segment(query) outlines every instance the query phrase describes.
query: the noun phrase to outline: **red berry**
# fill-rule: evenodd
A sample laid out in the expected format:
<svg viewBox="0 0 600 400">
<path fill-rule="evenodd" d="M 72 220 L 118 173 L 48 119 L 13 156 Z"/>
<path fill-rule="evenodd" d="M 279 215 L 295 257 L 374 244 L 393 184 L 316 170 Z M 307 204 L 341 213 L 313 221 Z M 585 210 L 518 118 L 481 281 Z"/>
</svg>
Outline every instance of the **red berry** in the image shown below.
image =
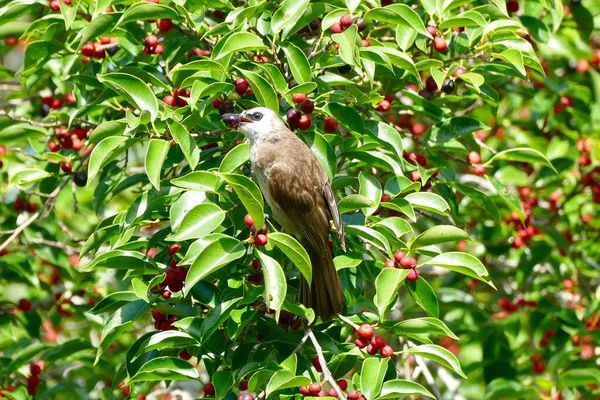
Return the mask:
<svg viewBox="0 0 600 400">
<path fill-rule="evenodd" d="M 338 128 L 338 123 L 334 118 L 330 117 L 326 117 L 324 121 L 324 131 L 327 133 L 331 133 L 335 132 Z"/>
<path fill-rule="evenodd" d="M 341 33 L 343 31 L 342 27 L 340 23 L 335 23 L 331 25 L 330 29 L 332 33 Z"/>
<path fill-rule="evenodd" d="M 212 103 L 213 108 L 218 109 L 222 102 L 223 101 L 219 98 L 215 99 Z"/>
<path fill-rule="evenodd" d="M 309 393 L 313 395 L 314 396 L 318 396 L 322 389 L 322 385 L 316 382 L 312 382 L 308 387 Z"/>
<path fill-rule="evenodd" d="M 36 388 L 35 387 L 39 386 L 40 382 L 40 378 L 37 376 L 33 375 L 27 378 L 28 386 Z"/>
<path fill-rule="evenodd" d="M 52 102 L 50 107 L 53 109 L 58 109 L 62 107 L 63 106 L 63 102 L 59 99 L 54 99 Z"/>
<path fill-rule="evenodd" d="M 534 371 L 537 373 L 543 373 L 545 370 L 545 365 L 542 363 L 538 363 L 534 364 Z"/>
<path fill-rule="evenodd" d="M 59 11 L 60 9 L 59 1 L 57 0 L 51 0 L 50 2 L 50 6 L 51 10 L 55 11 Z"/>
<path fill-rule="evenodd" d="M 152 317 L 155 321 L 160 322 L 164 321 L 166 318 L 166 317 L 163 313 L 156 309 L 152 310 Z"/>
<path fill-rule="evenodd" d="M 470 151 L 467 157 L 467 161 L 472 164 L 477 164 L 481 163 L 481 158 L 480 154 L 476 151 Z"/>
<path fill-rule="evenodd" d="M 421 136 L 425 131 L 425 126 L 419 123 L 415 123 L 415 124 L 410 125 L 410 130 L 413 135 L 417 136 Z"/>
<path fill-rule="evenodd" d="M 292 93 L 292 98 L 293 102 L 297 104 L 301 104 L 307 100 L 307 97 L 305 93 L 294 93 L 293 95 Z"/>
<path fill-rule="evenodd" d="M 312 123 L 310 116 L 303 114 L 298 121 L 297 125 L 300 130 L 305 130 L 309 129 Z"/>
<path fill-rule="evenodd" d="M 244 218 L 244 222 L 245 224 L 248 228 L 252 228 L 254 226 L 254 222 L 250 214 L 246 214 Z"/>
<path fill-rule="evenodd" d="M 31 363 L 30 366 L 30 374 L 34 376 L 36 376 L 40 374 L 41 372 L 41 368 L 38 364 L 34 363 Z"/>
<path fill-rule="evenodd" d="M 14 37 L 8 37 L 4 39 L 5 44 L 8 46 L 14 46 L 18 43 L 18 39 Z"/>
<path fill-rule="evenodd" d="M 384 268 L 396 268 L 397 266 L 395 261 L 391 259 L 387 259 L 384 264 Z"/>
<path fill-rule="evenodd" d="M 518 1 L 514 0 L 510 0 L 506 2 L 507 10 L 510 13 L 516 13 L 519 9 L 519 5 Z"/>
<path fill-rule="evenodd" d="M 378 349 L 374 347 L 370 342 L 366 347 L 366 350 L 367 354 L 371 355 L 375 355 L 377 353 Z"/>
<path fill-rule="evenodd" d="M 380 351 L 381 356 L 385 358 L 386 357 L 392 357 L 394 353 L 394 351 L 392 347 L 388 345 L 385 345 Z"/>
<path fill-rule="evenodd" d="M 174 96 L 170 95 L 167 95 L 163 97 L 163 102 L 164 102 L 169 106 L 173 106 L 177 105 L 177 100 Z"/>
<path fill-rule="evenodd" d="M 550 339 L 553 337 L 554 337 L 555 333 L 552 329 L 547 329 L 544 334 L 545 338 Z"/>
<path fill-rule="evenodd" d="M 167 253 L 170 256 L 172 256 L 178 252 L 182 247 L 182 246 L 178 244 L 174 244 L 170 246 L 169 247 Z"/>
<path fill-rule="evenodd" d="M 37 204 L 35 203 L 28 203 L 27 206 L 27 211 L 30 213 L 35 213 L 37 210 Z"/>
<path fill-rule="evenodd" d="M 93 57 L 95 52 L 95 47 L 94 43 L 90 42 L 88 42 L 82 47 L 81 51 L 83 55 L 89 57 Z"/>
<path fill-rule="evenodd" d="M 425 82 L 425 89 L 429 91 L 430 92 L 435 92 L 438 90 L 438 86 L 435 80 L 431 76 L 427 78 Z"/>
<path fill-rule="evenodd" d="M 337 384 L 340 388 L 343 391 L 347 390 L 348 384 L 348 383 L 345 379 L 341 379 L 336 381 Z"/>
<path fill-rule="evenodd" d="M 473 167 L 473 171 L 475 175 L 480 176 L 484 176 L 486 171 L 485 167 L 482 165 L 476 165 Z"/>
<path fill-rule="evenodd" d="M 369 343 L 369 339 L 367 339 L 357 338 L 354 343 L 360 349 L 362 349 L 366 347 Z"/>
<path fill-rule="evenodd" d="M 304 396 L 310 396 L 310 391 L 309 393 L 308 387 L 304 386 L 301 386 L 299 390 L 300 394 L 302 394 Z"/>
<path fill-rule="evenodd" d="M 203 389 L 204 393 L 205 396 L 210 397 L 215 395 L 215 388 L 213 384 L 212 383 L 209 383 L 205 384 Z"/>
<path fill-rule="evenodd" d="M 164 47 L 160 44 L 158 44 L 154 49 L 154 54 L 159 55 L 163 54 L 164 52 Z"/>
<path fill-rule="evenodd" d="M 291 125 L 297 126 L 297 124 L 299 120 L 302 115 L 300 111 L 294 108 L 295 109 L 291 109 L 286 113 L 286 117 L 290 124 Z"/>
<path fill-rule="evenodd" d="M 303 102 L 301 108 L 303 113 L 304 112 L 306 114 L 310 114 L 314 111 L 314 107 L 315 107 L 313 102 L 309 100 L 307 100 Z"/>
<path fill-rule="evenodd" d="M 371 45 L 371 44 L 368 39 L 362 39 L 361 42 L 361 46 L 364 47 L 370 47 Z"/>
<path fill-rule="evenodd" d="M 390 110 L 391 104 L 390 102 L 386 100 L 383 100 L 378 103 L 377 110 L 382 112 L 386 112 Z"/>
<path fill-rule="evenodd" d="M 408 269 L 413 268 L 417 265 L 417 261 L 414 257 L 410 257 L 406 256 L 408 257 L 404 257 L 401 259 L 399 264 L 403 267 L 401 268 Z"/>
<path fill-rule="evenodd" d="M 438 36 L 437 38 L 436 36 L 433 42 L 433 48 L 438 52 L 445 52 L 447 49 L 447 43 L 443 36 Z"/>
<path fill-rule="evenodd" d="M 394 257 L 394 261 L 395 259 L 396 263 L 400 263 L 403 258 L 406 257 L 406 253 L 402 251 L 398 250 L 400 251 L 395 252 Z"/>
<path fill-rule="evenodd" d="M 184 349 L 179 355 L 180 358 L 187 361 L 188 359 L 189 361 L 192 357 L 192 356 L 187 349 Z"/>
<path fill-rule="evenodd" d="M 246 380 L 242 380 L 239 384 L 238 388 L 240 389 L 238 390 L 244 391 L 248 389 L 248 381 Z"/>
<path fill-rule="evenodd" d="M 333 397 L 337 397 L 337 393 L 336 393 L 335 389 L 331 388 L 328 392 L 328 396 Z"/>
<path fill-rule="evenodd" d="M 373 336 L 371 340 L 371 345 L 377 350 L 381 349 L 382 348 L 386 345 L 386 342 L 384 338 L 380 336 Z"/>
<path fill-rule="evenodd" d="M 358 337 L 362 339 L 370 340 L 373 337 L 374 333 L 374 329 L 372 325 L 366 323 L 361 325 L 360 326 L 358 330 Z"/>
<path fill-rule="evenodd" d="M 356 390 L 350 390 L 352 391 L 348 392 L 347 399 L 350 400 L 359 400 L 360 396 L 359 392 Z"/>
<path fill-rule="evenodd" d="M 437 27 L 432 25 L 428 25 L 426 28 L 429 33 L 434 37 L 436 36 L 438 32 Z"/>
<path fill-rule="evenodd" d="M 67 174 L 71 173 L 72 167 L 70 163 L 68 162 L 64 162 L 60 164 L 60 166 L 61 170 Z"/>
<path fill-rule="evenodd" d="M 244 95 L 248 91 L 249 85 L 248 81 L 246 79 L 242 78 L 238 78 L 235 82 L 235 88 L 236 92 L 240 95 Z"/>
<path fill-rule="evenodd" d="M 322 368 L 319 360 L 318 357 L 315 357 L 311 359 L 311 363 L 317 372 L 321 373 L 322 372 Z"/>
<path fill-rule="evenodd" d="M 162 33 L 164 33 L 171 29 L 172 25 L 172 23 L 170 19 L 160 19 L 159 21 L 158 19 L 157 26 L 158 30 Z"/>
<path fill-rule="evenodd" d="M 254 240 L 254 244 L 257 246 L 261 247 L 265 246 L 268 242 L 268 239 L 266 235 L 262 234 L 258 234 L 255 238 Z"/>
<path fill-rule="evenodd" d="M 353 20 L 351 16 L 347 14 L 344 14 L 340 19 L 340 25 L 345 28 L 351 26 L 353 22 Z"/>
<path fill-rule="evenodd" d="M 144 45 L 148 47 L 155 47 L 158 43 L 158 38 L 156 35 L 150 34 L 152 35 L 148 35 L 144 40 Z"/>
<path fill-rule="evenodd" d="M 417 270 L 413 268 L 413 269 L 410 270 L 406 278 L 409 281 L 413 282 L 417 280 L 418 278 L 418 274 Z"/>
<path fill-rule="evenodd" d="M 19 302 L 19 309 L 23 310 L 24 311 L 30 311 L 32 308 L 32 304 L 29 300 L 25 299 L 21 299 Z"/>
<path fill-rule="evenodd" d="M 161 296 L 165 299 L 169 299 L 171 296 L 171 292 L 168 290 L 164 290 L 161 294 Z"/>
</svg>

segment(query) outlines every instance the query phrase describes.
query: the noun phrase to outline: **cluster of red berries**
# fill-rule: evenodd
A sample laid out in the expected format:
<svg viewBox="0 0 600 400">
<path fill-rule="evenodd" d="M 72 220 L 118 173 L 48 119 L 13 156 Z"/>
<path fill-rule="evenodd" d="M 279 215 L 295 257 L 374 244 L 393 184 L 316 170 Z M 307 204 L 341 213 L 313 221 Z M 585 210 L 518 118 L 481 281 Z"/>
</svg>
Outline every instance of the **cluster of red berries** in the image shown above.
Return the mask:
<svg viewBox="0 0 600 400">
<path fill-rule="evenodd" d="M 426 28 L 429 33 L 434 37 L 432 45 L 434 49 L 438 52 L 443 53 L 447 51 L 448 46 L 446 41 L 444 37 L 441 35 L 436 26 L 430 25 L 429 24 Z"/>
<path fill-rule="evenodd" d="M 543 356 L 540 354 L 533 354 L 530 358 L 533 364 L 533 368 L 535 372 L 539 374 L 544 373 L 546 369 L 545 365 L 543 361 Z"/>
<path fill-rule="evenodd" d="M 143 42 L 144 46 L 143 53 L 150 55 L 154 54 L 159 55 L 163 54 L 165 48 L 159 43 L 159 39 L 155 34 L 151 34 L 145 37 Z"/>
<path fill-rule="evenodd" d="M 580 355 L 582 359 L 586 360 L 591 359 L 594 355 L 594 345 L 590 343 L 594 340 L 592 335 L 587 334 L 582 336 L 576 335 L 572 336 L 572 341 L 575 346 L 580 346 Z"/>
<path fill-rule="evenodd" d="M 162 289 L 161 296 L 165 299 L 169 299 L 173 292 L 178 292 L 182 290 L 187 273 L 187 269 L 184 267 L 178 266 L 178 262 L 174 256 L 181 249 L 181 245 L 177 244 L 172 244 L 167 250 L 168 256 L 173 257 L 170 262 L 169 266 L 170 268 L 165 271 L 165 277 L 164 281 L 160 283 L 160 288 Z"/>
<path fill-rule="evenodd" d="M 520 306 L 522 308 L 526 307 L 535 308 L 539 305 L 537 301 L 528 301 L 522 297 L 515 301 L 511 301 L 510 299 L 504 297 L 497 300 L 497 304 L 501 311 L 494 313 L 493 316 L 496 319 L 504 319 L 508 317 L 512 313 L 516 312 Z"/>
<path fill-rule="evenodd" d="M 173 323 L 178 322 L 178 317 L 170 315 L 166 315 L 161 312 L 157 309 L 153 309 L 152 312 L 152 317 L 154 321 L 154 327 L 159 330 L 163 331 L 172 330 L 177 330 L 177 328 L 173 326 Z"/>
<path fill-rule="evenodd" d="M 322 397 L 329 396 L 338 398 L 335 389 L 331 388 L 327 393 L 319 382 L 313 382 L 308 385 L 300 387 L 299 391 L 303 396 L 314 397 Z M 353 390 L 347 393 L 347 399 L 352 400 L 365 400 L 364 396 L 361 396 L 357 390 Z M 347 380 L 341 379 L 336 381 L 336 383 L 342 391 L 346 391 L 348 387 Z"/>
<path fill-rule="evenodd" d="M 83 146 L 83 140 L 87 138 L 88 134 L 88 130 L 81 127 L 76 127 L 69 130 L 63 127 L 56 127 L 54 134 L 55 138 L 48 141 L 47 147 L 50 152 L 57 152 L 62 148 L 66 150 L 71 149 L 78 152 Z"/>
<path fill-rule="evenodd" d="M 111 49 L 117 49 L 117 41 L 116 37 L 103 37 L 99 39 L 99 42 L 88 42 L 82 46 L 81 50 L 83 63 L 88 63 L 92 58 L 101 59 L 105 58 L 107 52 L 112 55 L 114 50 L 108 50 Z"/>
<path fill-rule="evenodd" d="M 250 214 L 246 214 L 244 218 L 244 222 L 247 227 L 251 229 L 251 236 L 254 237 L 253 243 L 257 246 L 261 247 L 265 246 L 268 242 L 267 231 L 268 233 L 268 228 L 266 224 L 259 230 L 257 231 L 253 220 Z"/>
<path fill-rule="evenodd" d="M 399 265 L 401 268 L 410 270 L 406 278 L 409 281 L 416 281 L 418 278 L 418 272 L 415 267 L 417 266 L 417 260 L 413 257 L 408 256 L 404 251 L 399 250 L 395 252 L 393 259 L 386 260 L 384 264 L 384 268 L 398 268 Z"/>
<path fill-rule="evenodd" d="M 554 330 L 550 329 L 547 329 L 544 334 L 544 336 L 541 340 L 540 338 L 539 346 L 542 348 L 544 348 L 548 347 L 549 343 L 549 340 L 553 338 L 555 335 L 555 334 Z"/>
<path fill-rule="evenodd" d="M 376 107 L 377 111 L 386 112 L 390 110 L 394 97 L 391 95 L 385 95 L 383 100 L 380 101 Z"/>
<path fill-rule="evenodd" d="M 341 33 L 357 21 L 352 18 L 351 15 L 345 14 L 340 17 L 339 22 L 334 23 L 330 28 L 332 33 Z M 362 20 L 357 26 L 358 28 L 358 32 L 364 31 L 367 27 L 366 21 Z M 370 47 L 371 45 L 368 39 L 362 37 L 361 42 L 361 47 Z M 337 43 L 333 45 L 337 51 L 339 45 Z"/>
<path fill-rule="evenodd" d="M 43 361 L 39 361 L 34 363 L 31 363 L 29 367 L 31 375 L 27 379 L 27 393 L 30 395 L 35 396 L 37 392 L 37 388 L 41 381 L 39 377 L 44 365 Z"/>
<path fill-rule="evenodd" d="M 179 89 L 175 88 L 172 94 L 168 94 L 163 97 L 163 102 L 172 107 L 176 106 L 181 107 L 185 107 L 188 103 L 183 97 L 190 98 L 190 91 L 186 89 Z"/>
<path fill-rule="evenodd" d="M 358 337 L 354 343 L 360 349 L 365 349 L 369 355 L 375 355 L 379 350 L 381 357 L 389 357 L 393 356 L 394 352 L 393 348 L 389 345 L 387 345 L 385 339 L 381 336 L 374 335 L 374 329 L 372 325 L 368 324 L 361 324 L 358 330 Z"/>
<path fill-rule="evenodd" d="M 475 175 L 480 176 L 484 176 L 486 172 L 485 166 L 481 165 L 481 163 L 482 159 L 480 153 L 474 150 L 469 152 L 466 158 L 466 161 L 471 165 L 472 171 Z"/>
<path fill-rule="evenodd" d="M 26 211 L 30 213 L 35 213 L 38 209 L 38 207 L 36 203 L 31 202 L 27 202 L 24 198 L 20 197 L 15 200 L 15 201 L 13 205 L 13 209 L 15 212 L 19 212 Z"/>
<path fill-rule="evenodd" d="M 124 381 L 121 381 L 117 386 L 117 387 L 122 393 L 125 398 L 127 398 L 129 397 L 131 393 L 131 389 L 130 387 L 126 385 Z"/>
<path fill-rule="evenodd" d="M 303 93 L 296 93 L 292 95 L 292 99 L 295 104 L 301 105 L 301 111 L 295 108 L 290 109 L 286 114 L 287 119 L 291 130 L 295 130 L 297 128 L 301 130 L 306 130 L 310 128 L 312 124 L 312 121 L 309 115 L 313 112 L 315 107 L 313 102 L 307 99 L 307 95 Z"/>
<path fill-rule="evenodd" d="M 235 92 L 241 96 L 249 95 L 253 94 L 253 90 L 251 89 L 248 81 L 244 78 L 237 78 L 235 81 Z"/>
<path fill-rule="evenodd" d="M 424 167 L 427 165 L 427 159 L 426 157 L 415 152 L 409 152 L 403 151 L 403 156 L 404 160 L 410 163 L 414 164 L 418 164 Z"/>
<path fill-rule="evenodd" d="M 71 5 L 72 1 L 73 0 L 49 0 L 49 6 L 52 11 L 58 11 L 60 10 L 60 6 L 59 1 L 68 6 Z"/>
<path fill-rule="evenodd" d="M 41 101 L 43 106 L 49 107 L 47 109 L 54 109 L 54 110 L 62 108 L 66 104 L 70 104 L 76 101 L 75 97 L 72 93 L 68 93 L 61 98 L 52 96 L 42 97 Z"/>
</svg>

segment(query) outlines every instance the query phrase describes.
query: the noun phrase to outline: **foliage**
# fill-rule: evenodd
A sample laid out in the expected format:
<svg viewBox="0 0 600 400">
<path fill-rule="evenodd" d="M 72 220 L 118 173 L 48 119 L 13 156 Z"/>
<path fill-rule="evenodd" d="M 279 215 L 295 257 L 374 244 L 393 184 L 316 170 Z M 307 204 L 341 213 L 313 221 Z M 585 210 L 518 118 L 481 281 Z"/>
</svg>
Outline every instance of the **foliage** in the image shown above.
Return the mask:
<svg viewBox="0 0 600 400">
<path fill-rule="evenodd" d="M 598 302 L 600 187 L 600 63 L 599 4 L 593 1 L 474 0 L 343 1 L 187 0 L 159 1 L 73 0 L 0 0 L 1 67 L 0 128 L 2 195 L 0 214 L 0 284 L 0 397 L 53 399 L 166 397 L 178 387 L 195 397 L 233 399 L 246 392 L 264 399 L 300 398 L 318 382 L 334 397 L 316 355 L 323 355 L 334 379 L 350 399 L 355 389 L 368 400 L 418 396 L 444 398 L 590 398 L 598 396 L 597 350 L 600 339 L 600 306 Z M 345 223 L 347 252 L 332 238 L 334 258 L 344 289 L 345 317 L 323 322 L 296 300 L 301 279 L 313 279 L 308 255 L 296 239 L 278 230 L 250 173 L 248 143 L 223 125 L 220 114 L 262 105 L 278 111 L 318 157 L 329 176 Z M 354 330 L 363 323 L 377 328 L 371 344 Z M 314 322 L 315 340 L 298 347 L 306 326 Z M 391 348 L 378 350 L 380 335 Z"/>
</svg>

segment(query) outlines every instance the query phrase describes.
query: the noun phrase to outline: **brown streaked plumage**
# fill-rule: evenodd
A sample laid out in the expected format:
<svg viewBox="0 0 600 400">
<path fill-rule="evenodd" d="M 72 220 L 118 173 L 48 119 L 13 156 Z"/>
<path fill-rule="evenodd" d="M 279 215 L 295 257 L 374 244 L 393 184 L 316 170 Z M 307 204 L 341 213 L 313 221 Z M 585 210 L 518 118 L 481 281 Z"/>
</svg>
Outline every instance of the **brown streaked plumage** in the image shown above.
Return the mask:
<svg viewBox="0 0 600 400">
<path fill-rule="evenodd" d="M 312 284 L 310 288 L 305 280 L 301 278 L 300 299 L 303 304 L 314 309 L 317 315 L 326 320 L 343 310 L 343 297 L 341 283 L 336 271 L 329 245 L 330 219 L 333 220 L 344 250 L 345 248 L 342 221 L 326 174 L 322 166 L 306 144 L 290 131 L 277 114 L 269 109 L 260 107 L 242 112 L 238 117 L 240 130 L 250 139 L 250 153 L 253 175 L 273 213 L 273 218 L 288 232 L 295 236 L 306 249 L 311 259 L 313 275 Z"/>
</svg>

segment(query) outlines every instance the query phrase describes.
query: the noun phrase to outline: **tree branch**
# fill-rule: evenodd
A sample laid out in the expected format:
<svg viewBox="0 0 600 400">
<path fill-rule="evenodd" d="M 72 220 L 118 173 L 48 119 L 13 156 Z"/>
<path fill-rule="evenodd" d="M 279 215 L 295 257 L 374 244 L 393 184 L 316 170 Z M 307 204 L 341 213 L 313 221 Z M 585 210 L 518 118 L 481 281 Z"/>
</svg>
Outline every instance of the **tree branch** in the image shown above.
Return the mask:
<svg viewBox="0 0 600 400">
<path fill-rule="evenodd" d="M 310 330 L 308 334 L 315 349 L 322 371 L 324 377 L 335 391 L 339 400 L 347 400 L 343 392 L 332 375 L 328 368 L 321 348 L 313 332 Z"/>
</svg>

